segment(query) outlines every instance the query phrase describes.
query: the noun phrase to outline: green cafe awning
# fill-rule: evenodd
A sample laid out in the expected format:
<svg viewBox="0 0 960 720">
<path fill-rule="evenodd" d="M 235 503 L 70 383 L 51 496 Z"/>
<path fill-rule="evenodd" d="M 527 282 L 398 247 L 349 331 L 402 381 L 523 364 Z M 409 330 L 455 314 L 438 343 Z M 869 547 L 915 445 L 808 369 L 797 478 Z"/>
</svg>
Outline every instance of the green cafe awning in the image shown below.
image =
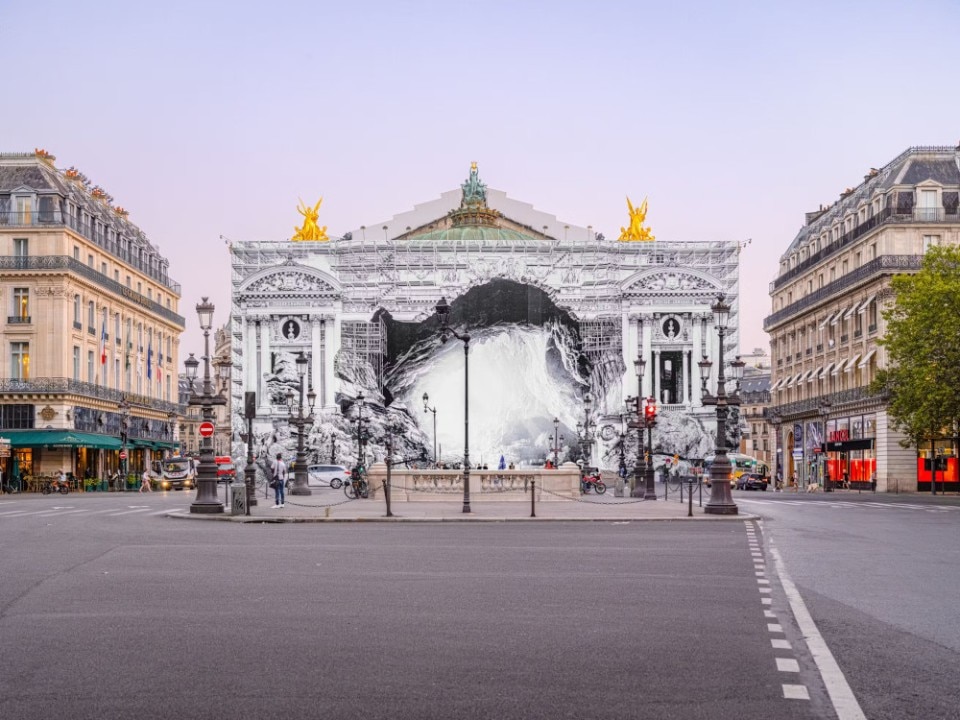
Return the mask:
<svg viewBox="0 0 960 720">
<path fill-rule="evenodd" d="M 2 430 L 0 434 L 0 438 L 10 439 L 12 448 L 49 447 L 65 447 L 69 448 L 82 447 L 97 449 L 118 450 L 122 447 L 121 442 L 118 438 L 105 435 L 67 430 Z"/>
</svg>

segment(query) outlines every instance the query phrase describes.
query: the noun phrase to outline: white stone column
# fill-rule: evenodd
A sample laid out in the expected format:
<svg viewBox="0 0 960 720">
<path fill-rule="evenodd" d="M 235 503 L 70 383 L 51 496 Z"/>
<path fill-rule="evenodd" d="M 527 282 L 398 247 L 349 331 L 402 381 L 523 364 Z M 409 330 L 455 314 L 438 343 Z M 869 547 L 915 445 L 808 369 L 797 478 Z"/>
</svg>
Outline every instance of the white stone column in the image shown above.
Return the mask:
<svg viewBox="0 0 960 720">
<path fill-rule="evenodd" d="M 256 369 L 257 365 L 256 348 L 256 325 L 253 317 L 245 316 L 242 322 L 243 333 L 242 338 L 244 374 L 243 392 L 257 392 L 257 386 Z"/>
<path fill-rule="evenodd" d="M 693 317 L 693 343 L 691 367 L 696 376 L 693 378 L 694 386 L 692 401 L 692 407 L 702 407 L 702 400 L 700 391 L 701 383 L 698 363 L 702 360 L 702 319 L 700 315 L 695 314 Z"/>
<path fill-rule="evenodd" d="M 324 323 L 324 340 L 323 344 L 325 375 L 325 384 L 327 389 L 326 406 L 333 406 L 336 402 L 336 395 L 337 383 L 335 373 L 335 358 L 340 349 L 341 339 L 341 325 L 340 312 L 335 312 L 332 319 L 328 318 Z"/>
<path fill-rule="evenodd" d="M 658 370 L 660 363 L 660 349 L 654 349 L 653 354 L 653 361 L 651 370 L 652 374 L 653 388 L 653 394 L 656 404 L 660 406 L 660 375 Z"/>
<path fill-rule="evenodd" d="M 621 379 L 621 404 L 626 403 L 626 398 L 632 394 L 631 389 L 632 385 L 629 380 L 633 374 L 633 359 L 630 354 L 636 346 L 632 344 L 631 338 L 635 336 L 636 332 L 637 320 L 629 316 L 625 309 L 621 315 L 621 333 L 622 343 L 621 352 L 625 368 L 624 373 Z"/>
<path fill-rule="evenodd" d="M 316 393 L 321 407 L 325 406 L 325 378 L 321 355 L 321 330 L 323 323 L 322 317 L 318 315 L 310 315 L 311 329 L 311 373 L 314 393 Z"/>
<path fill-rule="evenodd" d="M 647 365 L 643 379 L 643 388 L 642 395 L 646 397 L 652 394 L 654 366 L 652 351 L 653 322 L 651 317 L 645 317 L 641 319 L 643 333 L 642 334 L 642 356 Z"/>
<path fill-rule="evenodd" d="M 267 411 L 270 407 L 270 402 L 264 377 L 264 375 L 270 371 L 270 335 L 272 322 L 272 318 L 263 317 L 260 321 L 259 344 L 259 365 L 257 369 L 258 414 L 262 411 Z"/>
<path fill-rule="evenodd" d="M 682 349 L 682 383 L 680 397 L 680 402 L 687 407 L 689 404 L 688 390 L 690 378 L 690 363 L 689 359 L 690 353 L 687 349 Z"/>
</svg>

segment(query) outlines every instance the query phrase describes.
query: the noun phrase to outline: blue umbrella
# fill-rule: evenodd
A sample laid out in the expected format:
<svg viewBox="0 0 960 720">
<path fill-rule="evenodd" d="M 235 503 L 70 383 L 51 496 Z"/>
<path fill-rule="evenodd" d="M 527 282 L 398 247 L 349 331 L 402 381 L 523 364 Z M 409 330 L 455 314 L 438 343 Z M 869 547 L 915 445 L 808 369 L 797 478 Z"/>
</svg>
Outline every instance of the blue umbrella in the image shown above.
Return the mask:
<svg viewBox="0 0 960 720">
<path fill-rule="evenodd" d="M 505 459 L 503 455 L 501 455 L 499 460 L 498 469 L 502 470 L 506 469 L 506 464 Z"/>
</svg>

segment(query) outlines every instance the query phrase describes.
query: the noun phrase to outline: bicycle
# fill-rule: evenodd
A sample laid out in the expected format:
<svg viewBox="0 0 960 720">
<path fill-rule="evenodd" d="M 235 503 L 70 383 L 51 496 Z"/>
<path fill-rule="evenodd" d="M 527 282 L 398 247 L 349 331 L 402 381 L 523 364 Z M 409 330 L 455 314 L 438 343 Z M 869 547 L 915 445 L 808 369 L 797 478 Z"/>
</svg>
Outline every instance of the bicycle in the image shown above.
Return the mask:
<svg viewBox="0 0 960 720">
<path fill-rule="evenodd" d="M 45 495 L 59 493 L 64 495 L 69 494 L 70 490 L 69 485 L 66 481 L 62 482 L 55 478 L 47 481 L 41 489 L 41 493 Z"/>
<path fill-rule="evenodd" d="M 367 481 L 361 478 L 356 480 L 356 478 L 343 485 L 346 497 L 350 499 L 355 499 L 358 497 L 365 498 L 369 498 L 369 487 Z"/>
</svg>

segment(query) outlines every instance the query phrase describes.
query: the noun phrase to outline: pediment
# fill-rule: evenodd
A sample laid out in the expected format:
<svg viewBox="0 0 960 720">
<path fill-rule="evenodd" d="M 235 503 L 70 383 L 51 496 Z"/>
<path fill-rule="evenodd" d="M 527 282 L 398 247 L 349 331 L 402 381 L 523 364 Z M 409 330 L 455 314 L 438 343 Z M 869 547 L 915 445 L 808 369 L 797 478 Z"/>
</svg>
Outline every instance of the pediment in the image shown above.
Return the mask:
<svg viewBox="0 0 960 720">
<path fill-rule="evenodd" d="M 318 271 L 293 263 L 287 263 L 270 268 L 249 278 L 237 291 L 244 295 L 288 295 L 339 296 L 342 290 L 332 278 L 326 278 Z"/>
<path fill-rule="evenodd" d="M 720 292 L 724 289 L 717 280 L 691 271 L 675 270 L 657 270 L 629 278 L 622 286 L 626 293 L 657 294 L 700 295 Z"/>
</svg>

